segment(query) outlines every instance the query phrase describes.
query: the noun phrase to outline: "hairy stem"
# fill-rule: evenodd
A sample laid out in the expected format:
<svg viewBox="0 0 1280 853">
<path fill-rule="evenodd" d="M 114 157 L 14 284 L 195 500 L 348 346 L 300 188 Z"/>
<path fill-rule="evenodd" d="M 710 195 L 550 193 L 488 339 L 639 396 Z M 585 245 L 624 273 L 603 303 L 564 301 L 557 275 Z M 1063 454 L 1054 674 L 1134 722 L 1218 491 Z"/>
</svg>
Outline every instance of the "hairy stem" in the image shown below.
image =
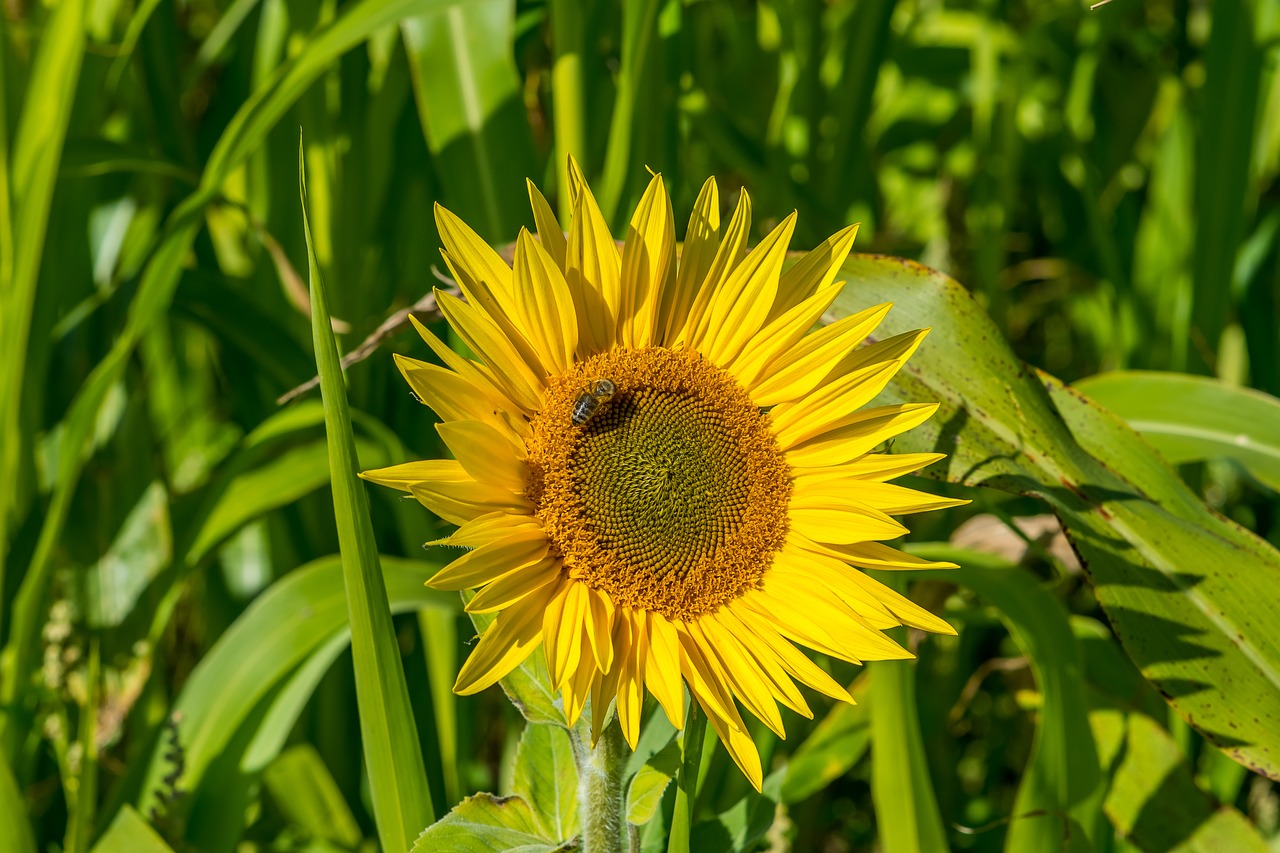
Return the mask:
<svg viewBox="0 0 1280 853">
<path fill-rule="evenodd" d="M 583 835 L 582 853 L 622 853 L 622 814 L 623 802 L 622 779 L 626 761 L 626 751 L 620 727 L 615 717 L 602 731 L 599 741 L 592 747 L 583 744 L 581 749 L 577 750 L 579 777 L 578 802 Z"/>
</svg>

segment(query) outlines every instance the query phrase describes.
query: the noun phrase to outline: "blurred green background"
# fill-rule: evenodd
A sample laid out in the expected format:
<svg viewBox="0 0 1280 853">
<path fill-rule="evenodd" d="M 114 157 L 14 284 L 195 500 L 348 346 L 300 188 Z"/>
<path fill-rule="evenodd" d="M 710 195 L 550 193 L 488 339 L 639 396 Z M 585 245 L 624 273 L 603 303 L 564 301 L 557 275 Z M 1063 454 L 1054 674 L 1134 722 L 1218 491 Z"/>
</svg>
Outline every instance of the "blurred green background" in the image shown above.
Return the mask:
<svg viewBox="0 0 1280 853">
<path fill-rule="evenodd" d="M 1070 382 L 1118 368 L 1180 371 L 1280 395 L 1280 1 L 1115 0 L 1092 11 L 1079 2 L 896 0 L 372 1 L 294 0 L 7 0 L 0 11 L 0 464 L 0 608 L 5 726 L 0 800 L 15 790 L 31 816 L 35 849 L 88 850 L 129 803 L 176 849 L 354 849 L 373 835 L 362 775 L 350 656 L 341 643 L 342 596 L 322 422 L 315 394 L 282 408 L 276 398 L 314 375 L 297 173 L 301 127 L 315 247 L 343 348 L 350 349 L 439 282 L 433 202 L 445 204 L 498 246 L 530 226 L 526 176 L 565 214 L 564 160 L 576 155 L 618 235 L 653 170 L 663 172 L 681 226 L 706 175 L 716 175 L 727 208 L 743 186 L 754 198 L 756 238 L 793 209 L 800 213 L 793 249 L 806 249 L 849 222 L 862 221 L 856 250 L 910 257 L 951 275 L 972 291 L 1025 362 Z M 1067 552 L 1021 542 L 1012 519 L 1043 512 L 1029 499 L 983 496 L 973 508 L 921 520 L 920 539 L 942 540 L 969 515 L 994 514 L 1005 557 L 1024 564 L 1084 645 L 1092 708 L 1142 709 L 1151 766 L 1171 767 L 1157 791 L 1117 773 L 1096 806 L 1111 822 L 1102 849 L 1169 850 L 1188 839 L 1172 816 L 1222 814 L 1259 849 L 1280 850 L 1280 791 L 1213 750 L 1135 675 Z M 994 612 L 970 596 L 950 606 L 962 636 L 923 646 L 919 715 L 940 809 L 956 849 L 999 850 L 1041 701 L 1023 650 Z M 454 602 L 421 590 L 421 577 L 447 556 L 418 547 L 442 531 L 423 510 L 371 491 L 380 548 L 404 579 L 391 592 L 438 815 L 469 792 L 501 788 L 520 724 L 497 691 L 460 700 L 447 693 L 470 630 Z M 800 850 L 870 850 L 880 833 L 870 791 L 866 717 L 843 722 L 839 772 L 792 790 L 776 834 Z M 347 374 L 363 467 L 441 454 L 430 416 L 410 396 L 388 352 L 428 357 L 413 334 L 398 336 Z M 1212 507 L 1278 543 L 1275 457 L 1248 471 L 1220 459 L 1189 462 L 1180 472 Z M 705 810 L 731 807 L 744 786 L 722 753 L 712 762 Z M 182 693 L 221 640 L 220 674 Z M 791 747 L 802 742 L 813 725 L 788 716 Z"/>
</svg>

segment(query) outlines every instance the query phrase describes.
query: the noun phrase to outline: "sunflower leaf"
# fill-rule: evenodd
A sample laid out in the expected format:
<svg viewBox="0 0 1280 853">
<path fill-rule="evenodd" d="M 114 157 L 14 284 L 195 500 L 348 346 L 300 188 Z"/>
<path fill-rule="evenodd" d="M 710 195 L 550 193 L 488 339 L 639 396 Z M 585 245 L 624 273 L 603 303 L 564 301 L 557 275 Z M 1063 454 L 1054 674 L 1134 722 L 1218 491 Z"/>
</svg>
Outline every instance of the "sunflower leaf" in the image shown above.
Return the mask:
<svg viewBox="0 0 1280 853">
<path fill-rule="evenodd" d="M 514 792 L 531 805 L 550 837 L 563 841 L 577 835 L 580 830 L 577 806 L 578 774 L 569 733 L 560 725 L 526 724 L 517 748 L 513 786 Z"/>
<path fill-rule="evenodd" d="M 837 316 L 880 301 L 896 302 L 876 339 L 929 325 L 935 328 L 928 341 L 879 398 L 882 403 L 939 400 L 942 407 L 929 423 L 898 440 L 900 451 L 935 450 L 950 454 L 941 475 L 956 483 L 985 486 L 1041 498 L 1054 509 L 1085 564 L 1096 593 L 1125 648 L 1146 677 L 1184 718 L 1233 759 L 1263 774 L 1280 779 L 1280 635 L 1264 629 L 1280 610 L 1280 552 L 1248 531 L 1210 511 L 1142 439 L 1111 414 L 1016 360 L 993 324 L 961 286 L 945 276 L 907 261 L 876 256 L 852 256 L 842 268 L 850 283 L 836 303 Z"/>
<path fill-rule="evenodd" d="M 500 797 L 486 792 L 466 798 L 438 822 L 423 831 L 411 848 L 411 853 L 435 853 L 446 850 L 455 853 L 488 853 L 492 851 L 517 850 L 521 853 L 546 853 L 573 848 L 547 837 L 546 832 L 530 804 L 520 796 Z"/>
</svg>

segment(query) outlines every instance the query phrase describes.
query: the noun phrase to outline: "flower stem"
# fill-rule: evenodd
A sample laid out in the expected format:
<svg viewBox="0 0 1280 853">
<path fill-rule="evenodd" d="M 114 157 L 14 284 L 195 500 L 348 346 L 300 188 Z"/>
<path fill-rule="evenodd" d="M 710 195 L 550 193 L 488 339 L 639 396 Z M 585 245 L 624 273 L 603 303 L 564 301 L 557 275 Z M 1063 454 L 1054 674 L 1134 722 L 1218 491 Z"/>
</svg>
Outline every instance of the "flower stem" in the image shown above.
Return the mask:
<svg viewBox="0 0 1280 853">
<path fill-rule="evenodd" d="M 603 729 L 596 746 L 584 748 L 579 754 L 579 812 L 583 833 L 582 853 L 622 853 L 623 774 L 626 763 L 626 752 L 620 727 L 616 717 Z"/>
</svg>

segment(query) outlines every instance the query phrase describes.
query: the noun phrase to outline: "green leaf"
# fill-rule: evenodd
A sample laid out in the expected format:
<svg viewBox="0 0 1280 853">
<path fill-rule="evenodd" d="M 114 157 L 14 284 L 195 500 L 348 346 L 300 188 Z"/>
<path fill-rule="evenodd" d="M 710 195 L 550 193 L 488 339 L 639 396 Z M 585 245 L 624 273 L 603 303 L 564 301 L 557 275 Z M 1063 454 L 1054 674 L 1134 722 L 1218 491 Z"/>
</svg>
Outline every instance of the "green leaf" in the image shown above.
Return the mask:
<svg viewBox="0 0 1280 853">
<path fill-rule="evenodd" d="M 37 849 L 35 838 L 23 795 L 4 755 L 0 753 L 0 824 L 10 828 L 9 841 L 14 845 L 13 853 L 36 853 Z"/>
<path fill-rule="evenodd" d="M 1274 491 L 1280 491 L 1280 400 L 1267 394 L 1204 377 L 1148 371 L 1119 371 L 1092 376 L 1073 386 L 1126 421 L 1173 464 L 1223 457 L 1239 463 L 1247 472 Z"/>
<path fill-rule="evenodd" d="M 1034 738 L 1014 803 L 1005 848 L 1009 852 L 1059 849 L 1064 846 L 1064 814 L 1077 822 L 1089 838 L 1094 836 L 1102 776 L 1089 722 L 1081 652 L 1064 607 L 1029 574 L 988 554 L 932 545 L 915 545 L 908 550 L 928 559 L 955 561 L 960 569 L 912 574 L 914 578 L 954 583 L 971 590 L 993 605 L 1031 666 L 1042 698 Z"/>
<path fill-rule="evenodd" d="M 934 853 L 949 849 L 926 759 L 917 710 L 915 665 L 904 661 L 884 661 L 867 664 L 870 689 L 872 756 L 871 786 L 880 843 L 885 853 Z M 905 639 L 905 629 L 897 629 L 885 633 L 902 643 Z"/>
<path fill-rule="evenodd" d="M 312 744 L 300 744 L 287 750 L 268 766 L 263 775 L 263 780 L 274 801 L 287 820 L 305 832 L 310 838 L 325 840 L 344 848 L 353 849 L 359 846 L 363 837 L 355 818 L 319 753 Z"/>
<path fill-rule="evenodd" d="M 345 648 L 349 630 L 341 558 L 335 554 L 296 569 L 273 584 L 248 607 L 198 663 L 173 707 L 184 757 L 181 786 L 195 797 L 200 794 L 209 766 L 224 753 L 242 725 L 273 692 L 289 682 L 308 661 L 325 650 L 332 643 L 337 643 L 333 655 Z M 424 583 L 440 566 L 431 563 L 384 556 L 381 560 L 393 612 L 404 612 L 426 607 L 458 610 L 458 596 L 429 589 Z M 163 777 L 172 768 L 164 756 L 165 744 L 158 744 L 151 756 L 137 808 L 145 814 L 157 807 Z"/>
<path fill-rule="evenodd" d="M 495 851 L 518 851 L 522 853 L 547 853 L 570 848 L 546 837 L 544 830 L 531 806 L 520 796 L 498 797 L 485 792 L 465 799 L 440 821 L 424 830 L 412 847 L 412 853 L 435 853 L 446 850 L 455 853 L 491 853 Z"/>
<path fill-rule="evenodd" d="M 1258 832 L 1240 813 L 1230 806 L 1217 806 L 1212 799 L 1197 787 L 1182 752 L 1168 733 L 1144 714 L 1129 714 L 1126 719 L 1124 747 L 1103 806 L 1118 832 L 1143 850 L 1261 853 L 1271 849 Z"/>
<path fill-rule="evenodd" d="M 660 805 L 664 792 L 681 767 L 681 747 L 679 741 L 673 740 L 647 760 L 632 778 L 628 790 L 625 810 L 627 823 L 642 827 L 653 818 Z"/>
<path fill-rule="evenodd" d="M 517 229 L 528 220 L 525 181 L 534 171 L 532 137 L 522 99 L 522 86 L 512 52 L 515 6 L 507 0 L 472 0 L 466 3 L 410 18 L 402 23 L 406 51 L 410 59 L 415 99 L 427 144 L 436 160 L 441 181 L 458 208 L 453 211 L 490 241 L 514 238 Z"/>
<path fill-rule="evenodd" d="M 299 139 L 299 188 L 310 271 L 312 330 L 326 425 L 335 513 L 351 627 L 351 640 L 362 741 L 378 833 L 384 850 L 407 850 L 416 829 L 434 818 L 428 781 L 373 534 L 364 484 L 357 478 L 358 462 L 339 357 L 330 321 L 327 296 L 316 260 L 308 221 L 303 149 Z"/>
<path fill-rule="evenodd" d="M 758 794 L 753 791 L 713 818 L 696 824 L 689 838 L 689 849 L 693 851 L 744 851 L 753 849 L 753 845 L 766 833 L 773 823 L 782 783 L 783 773 L 775 773 L 765 779 L 762 793 Z"/>
<path fill-rule="evenodd" d="M 172 849 L 132 807 L 126 805 L 122 808 L 103 835 L 93 847 L 93 853 L 172 853 Z"/>
<path fill-rule="evenodd" d="M 12 676 L 4 683 L 4 701 L 13 703 L 18 685 L 26 685 L 37 663 L 38 635 L 53 566 L 51 558 L 71 506 L 71 500 L 89 453 L 99 409 L 122 375 L 144 332 L 167 313 L 203 220 L 205 208 L 218 197 L 227 178 L 262 142 L 266 135 L 337 58 L 381 29 L 411 14 L 419 14 L 453 5 L 461 0 L 359 0 L 343 7 L 343 13 L 315 32 L 295 55 L 275 69 L 240 107 L 219 138 L 206 163 L 199 187 L 174 210 L 165 224 L 166 237 L 148 261 L 128 311 L 128 317 L 106 357 L 101 359 L 75 396 L 64 420 L 66 427 L 53 492 L 32 560 L 20 589 L 11 636 Z M 84 0 L 73 0 L 58 6 L 58 20 L 78 29 Z M 42 158 L 60 149 L 60 134 L 44 134 L 32 144 Z M 53 86 L 31 103 L 69 106 L 72 99 Z M 68 59 L 60 54 L 50 61 L 59 74 L 72 74 L 78 67 L 80 52 Z M 41 240 L 22 241 L 38 254 Z M 7 345 L 14 336 L 0 333 L 0 346 Z M 0 404 L 0 412 L 11 412 L 13 407 Z M 6 357 L 4 365 L 19 363 Z M 9 375 L 8 371 L 0 370 L 0 379 Z M 0 448 L 13 446 L 7 439 Z"/>
<path fill-rule="evenodd" d="M 832 782 L 843 775 L 864 757 L 870 745 L 871 726 L 868 706 L 865 701 L 869 679 L 859 678 L 852 686 L 850 691 L 859 704 L 835 703 L 827 714 L 788 758 L 785 778 L 781 792 L 782 801 L 789 804 L 797 803 L 824 789 Z"/>
<path fill-rule="evenodd" d="M 514 793 L 530 805 L 540 821 L 548 837 L 564 841 L 576 836 L 580 831 L 577 807 L 578 787 L 578 771 L 568 731 L 561 726 L 534 724 L 526 724 L 517 748 L 513 784 Z"/>
<path fill-rule="evenodd" d="M 841 314 L 882 301 L 896 302 L 876 339 L 931 325 L 935 330 L 878 401 L 884 403 L 941 401 L 941 408 L 927 424 L 898 438 L 898 450 L 941 450 L 950 456 L 931 473 L 967 485 L 983 485 L 1042 498 L 1054 508 L 1087 566 L 1094 590 L 1127 651 L 1146 677 L 1187 720 L 1235 759 L 1264 774 L 1280 777 L 1280 635 L 1266 629 L 1280 609 L 1280 553 L 1254 535 L 1209 511 L 1143 441 L 1116 418 L 1017 361 L 973 299 L 955 281 L 911 262 L 873 256 L 853 256 L 842 268 L 850 283 L 836 303 Z"/>
<path fill-rule="evenodd" d="M 172 560 L 172 535 L 169 513 L 169 497 L 164 485 L 157 481 L 150 485 L 126 518 L 108 550 L 85 576 L 87 621 L 94 627 L 109 628 L 119 626 L 131 612 L 146 587 Z"/>
<path fill-rule="evenodd" d="M 1215 352 L 1232 304 L 1232 273 L 1246 224 L 1246 213 L 1252 206 L 1254 197 L 1249 184 L 1252 148 L 1257 120 L 1264 54 L 1254 33 L 1255 2 L 1244 1 L 1214 5 L 1209 40 L 1204 53 L 1205 76 L 1196 163 L 1195 253 L 1193 259 L 1194 298 L 1191 310 L 1194 326 Z"/>
</svg>

